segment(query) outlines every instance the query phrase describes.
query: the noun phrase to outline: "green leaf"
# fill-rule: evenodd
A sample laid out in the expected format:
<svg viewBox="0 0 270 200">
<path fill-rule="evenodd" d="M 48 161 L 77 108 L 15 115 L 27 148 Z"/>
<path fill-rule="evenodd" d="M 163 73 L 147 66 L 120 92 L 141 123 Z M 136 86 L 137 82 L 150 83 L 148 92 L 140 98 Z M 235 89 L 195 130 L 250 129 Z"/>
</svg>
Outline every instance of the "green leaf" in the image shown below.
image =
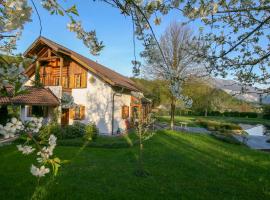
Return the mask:
<svg viewBox="0 0 270 200">
<path fill-rule="evenodd" d="M 66 12 L 70 13 L 74 13 L 72 14 L 79 16 L 78 11 L 76 5 L 73 5 L 72 7 L 66 10 Z"/>
<path fill-rule="evenodd" d="M 58 13 L 62 16 L 64 16 L 64 12 L 60 9 L 58 9 Z"/>
</svg>

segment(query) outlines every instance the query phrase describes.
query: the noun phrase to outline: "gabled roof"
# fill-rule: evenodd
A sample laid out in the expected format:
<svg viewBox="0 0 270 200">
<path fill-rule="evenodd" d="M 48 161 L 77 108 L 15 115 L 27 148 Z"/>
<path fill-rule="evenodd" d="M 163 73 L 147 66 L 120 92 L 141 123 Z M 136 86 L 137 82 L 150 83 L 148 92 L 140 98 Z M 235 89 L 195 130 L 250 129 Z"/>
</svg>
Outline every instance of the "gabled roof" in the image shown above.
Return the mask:
<svg viewBox="0 0 270 200">
<path fill-rule="evenodd" d="M 44 37 L 40 37 L 25 51 L 24 56 L 29 57 L 34 56 L 33 52 L 34 52 L 36 48 L 38 48 L 39 44 L 44 44 L 48 46 L 54 50 L 55 52 L 62 53 L 69 56 L 76 61 L 86 68 L 91 71 L 96 75 L 101 78 L 106 82 L 113 86 L 116 86 L 125 88 L 132 91 L 140 91 L 140 90 L 132 80 L 98 63 L 94 62 L 94 61 L 75 52 L 67 48 L 48 39 Z"/>
<path fill-rule="evenodd" d="M 50 89 L 33 87 L 27 86 L 26 89 L 26 93 L 18 95 L 12 98 L 13 90 L 14 92 L 13 87 L 9 86 L 5 87 L 8 96 L 0 96 L 0 105 L 16 104 L 19 105 L 28 105 L 47 106 L 56 106 L 60 105 L 60 103 L 57 97 L 52 93 Z"/>
</svg>

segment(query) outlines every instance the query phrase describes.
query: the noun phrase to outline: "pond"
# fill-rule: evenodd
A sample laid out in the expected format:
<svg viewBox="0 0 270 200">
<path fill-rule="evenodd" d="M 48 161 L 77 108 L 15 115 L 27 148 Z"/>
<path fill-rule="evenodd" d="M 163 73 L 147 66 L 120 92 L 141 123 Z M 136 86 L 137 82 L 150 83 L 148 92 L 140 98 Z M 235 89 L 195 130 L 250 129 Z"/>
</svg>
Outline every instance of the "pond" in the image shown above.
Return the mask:
<svg viewBox="0 0 270 200">
<path fill-rule="evenodd" d="M 246 132 L 250 135 L 255 136 L 270 136 L 270 127 L 265 126 L 261 124 L 254 125 L 246 124 L 239 124 L 243 129 Z"/>
</svg>

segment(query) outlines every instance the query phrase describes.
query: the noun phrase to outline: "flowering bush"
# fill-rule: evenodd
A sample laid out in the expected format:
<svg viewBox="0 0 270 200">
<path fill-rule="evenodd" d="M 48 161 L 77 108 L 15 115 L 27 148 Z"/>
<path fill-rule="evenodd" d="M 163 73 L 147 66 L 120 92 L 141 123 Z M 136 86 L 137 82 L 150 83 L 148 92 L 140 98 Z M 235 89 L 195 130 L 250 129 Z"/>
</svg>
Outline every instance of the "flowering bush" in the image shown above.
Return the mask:
<svg viewBox="0 0 270 200">
<path fill-rule="evenodd" d="M 37 141 L 32 135 L 38 133 L 42 125 L 43 118 L 36 118 L 34 117 L 24 123 L 23 123 L 15 118 L 13 118 L 4 126 L 0 126 L 0 134 L 4 135 L 4 138 L 14 137 L 16 133 L 23 132 L 25 133 L 27 138 L 24 144 L 17 145 L 17 149 L 25 155 L 28 155 L 32 153 L 37 150 L 36 156 L 38 156 L 36 160 L 37 160 L 39 166 L 31 165 L 30 172 L 35 176 L 39 178 L 44 176 L 51 171 L 48 167 L 48 165 L 51 165 L 52 169 L 54 175 L 56 175 L 60 166 L 61 160 L 57 157 L 53 157 L 53 152 L 56 146 L 57 139 L 52 133 L 46 141 Z M 32 146 L 34 143 L 35 147 Z M 42 146 L 40 145 L 45 144 Z"/>
<path fill-rule="evenodd" d="M 5 139 L 10 138 L 15 136 L 16 132 L 20 131 L 24 129 L 24 126 L 21 121 L 17 120 L 16 118 L 12 118 L 10 122 L 8 122 L 5 126 L 1 125 L 0 126 L 0 134 L 4 136 Z"/>
</svg>

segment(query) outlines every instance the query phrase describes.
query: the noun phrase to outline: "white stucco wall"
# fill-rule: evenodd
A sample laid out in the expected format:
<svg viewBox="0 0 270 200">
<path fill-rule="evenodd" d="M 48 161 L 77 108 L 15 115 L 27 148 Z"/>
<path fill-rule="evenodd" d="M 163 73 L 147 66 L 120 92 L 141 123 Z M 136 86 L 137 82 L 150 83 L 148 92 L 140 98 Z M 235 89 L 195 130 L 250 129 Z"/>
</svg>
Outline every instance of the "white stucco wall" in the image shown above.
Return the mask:
<svg viewBox="0 0 270 200">
<path fill-rule="evenodd" d="M 121 131 L 123 131 L 127 128 L 126 127 L 125 119 L 122 119 L 122 106 L 129 106 L 129 117 L 131 112 L 130 110 L 131 96 L 126 94 L 121 94 L 120 96 L 116 95 L 115 98 L 114 118 L 114 132 L 116 132 L 119 127 Z"/>
<path fill-rule="evenodd" d="M 72 95 L 76 104 L 83 105 L 85 106 L 85 119 L 80 122 L 87 123 L 94 122 L 97 126 L 99 130 L 100 134 L 111 135 L 112 121 L 112 101 L 113 91 L 110 85 L 106 83 L 102 80 L 94 75 L 90 72 L 88 72 L 87 77 L 87 88 L 79 89 L 72 89 Z M 130 106 L 130 95 L 123 95 L 119 96 L 115 96 L 114 121 L 114 134 L 117 131 L 118 127 L 123 131 L 126 127 L 125 122 L 122 118 L 122 106 L 125 105 Z M 95 81 L 94 83 L 90 82 L 91 77 L 94 77 Z M 73 123 L 71 119 L 70 118 L 70 123 Z"/>
</svg>

